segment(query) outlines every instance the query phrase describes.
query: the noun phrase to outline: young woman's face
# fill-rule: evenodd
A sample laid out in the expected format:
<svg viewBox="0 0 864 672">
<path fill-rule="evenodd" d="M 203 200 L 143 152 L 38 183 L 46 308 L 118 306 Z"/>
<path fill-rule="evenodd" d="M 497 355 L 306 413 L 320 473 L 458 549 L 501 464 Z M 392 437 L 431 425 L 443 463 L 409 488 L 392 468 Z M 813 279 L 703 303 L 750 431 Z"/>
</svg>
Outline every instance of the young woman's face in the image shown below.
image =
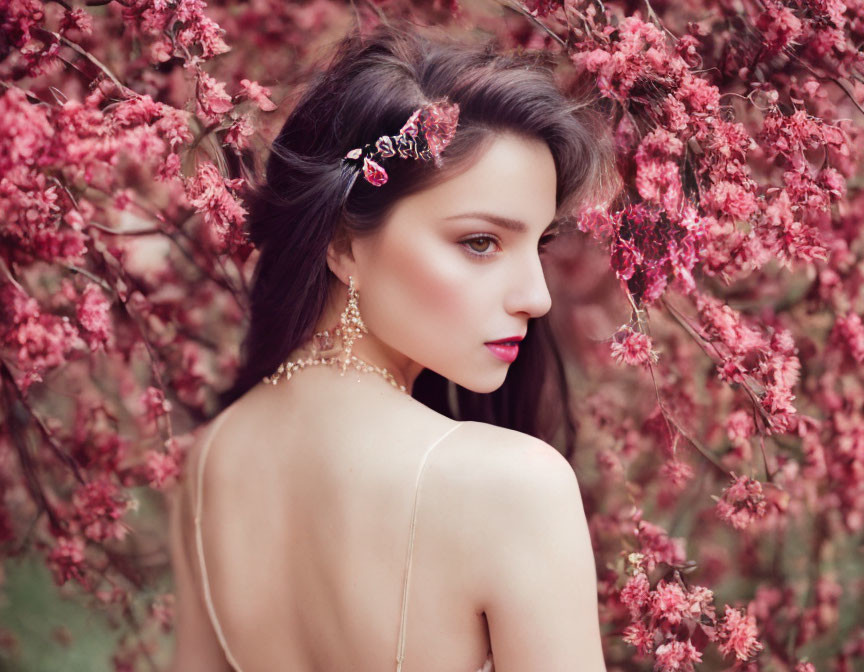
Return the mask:
<svg viewBox="0 0 864 672">
<path fill-rule="evenodd" d="M 537 246 L 556 214 L 556 171 L 551 153 L 545 142 L 505 133 L 496 135 L 476 162 L 467 170 L 435 186 L 402 199 L 376 234 L 352 242 L 354 274 L 359 293 L 359 310 L 369 330 L 368 337 L 384 364 L 401 372 L 401 378 L 411 382 L 423 368 L 428 368 L 474 392 L 492 392 L 502 384 L 510 365 L 487 342 L 526 334 L 529 319 L 543 316 L 552 306 Z"/>
</svg>

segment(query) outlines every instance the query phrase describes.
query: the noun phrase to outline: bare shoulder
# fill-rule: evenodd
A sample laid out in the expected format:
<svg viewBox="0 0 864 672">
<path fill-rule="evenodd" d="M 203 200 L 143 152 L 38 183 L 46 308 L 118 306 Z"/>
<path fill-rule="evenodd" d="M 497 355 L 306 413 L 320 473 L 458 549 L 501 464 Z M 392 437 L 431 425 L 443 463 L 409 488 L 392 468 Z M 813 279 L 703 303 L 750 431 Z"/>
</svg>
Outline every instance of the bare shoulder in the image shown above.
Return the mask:
<svg viewBox="0 0 864 672">
<path fill-rule="evenodd" d="M 458 431 L 458 455 L 453 456 L 451 478 L 463 485 L 459 490 L 467 551 L 471 556 L 488 559 L 489 554 L 537 552 L 545 546 L 576 538 L 584 546 L 587 530 L 579 485 L 573 468 L 564 456 L 553 446 L 542 440 L 520 432 L 477 422 L 468 422 Z M 494 572 L 489 573 L 490 565 L 485 560 L 476 587 L 488 597 L 497 587 L 488 583 L 495 579 Z"/>
<path fill-rule="evenodd" d="M 474 487 L 465 492 L 466 519 L 470 521 L 471 534 L 462 539 L 468 549 L 465 564 L 471 566 L 473 600 L 487 616 L 497 668 L 525 669 L 605 671 L 598 620 L 596 570 L 593 551 L 577 478 L 570 464 L 557 449 L 543 441 L 524 434 L 472 422 L 462 434 L 463 447 L 475 462 Z"/>
<path fill-rule="evenodd" d="M 471 473 L 484 475 L 474 483 L 486 504 L 496 505 L 500 495 L 507 493 L 508 498 L 517 497 L 544 502 L 548 496 L 564 491 L 569 493 L 578 492 L 578 485 L 575 473 L 567 460 L 555 447 L 540 439 L 521 432 L 480 422 L 466 422 L 457 434 L 463 459 L 472 461 L 474 468 Z"/>
</svg>

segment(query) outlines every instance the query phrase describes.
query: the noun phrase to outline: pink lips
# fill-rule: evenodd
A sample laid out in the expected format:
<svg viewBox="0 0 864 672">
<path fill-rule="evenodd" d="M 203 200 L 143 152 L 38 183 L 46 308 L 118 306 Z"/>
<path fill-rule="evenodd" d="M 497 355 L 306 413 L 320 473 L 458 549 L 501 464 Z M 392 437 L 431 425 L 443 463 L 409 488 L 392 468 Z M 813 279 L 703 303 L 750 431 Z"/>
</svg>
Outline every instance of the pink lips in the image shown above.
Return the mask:
<svg viewBox="0 0 864 672">
<path fill-rule="evenodd" d="M 513 362 L 516 358 L 518 354 L 518 341 L 522 340 L 523 336 L 514 336 L 496 341 L 484 343 L 494 356 L 509 363 Z"/>
<path fill-rule="evenodd" d="M 495 356 L 504 361 L 509 362 L 513 362 L 516 358 L 518 354 L 518 345 L 510 345 L 510 346 L 492 343 L 486 343 L 486 345 Z"/>
</svg>

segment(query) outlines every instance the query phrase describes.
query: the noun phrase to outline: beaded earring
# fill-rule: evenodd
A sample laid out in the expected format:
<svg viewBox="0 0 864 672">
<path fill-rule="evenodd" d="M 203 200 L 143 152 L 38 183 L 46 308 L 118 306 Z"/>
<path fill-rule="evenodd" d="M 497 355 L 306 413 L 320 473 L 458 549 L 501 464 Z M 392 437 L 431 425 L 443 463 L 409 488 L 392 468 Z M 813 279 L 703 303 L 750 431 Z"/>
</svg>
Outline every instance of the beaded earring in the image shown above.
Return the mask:
<svg viewBox="0 0 864 672">
<path fill-rule="evenodd" d="M 368 330 L 360 314 L 358 302 L 359 297 L 359 293 L 354 285 L 353 276 L 349 275 L 348 300 L 345 308 L 340 317 L 340 328 L 343 344 L 342 372 L 344 373 L 351 357 L 351 353 L 354 342 L 362 337 L 363 333 L 368 333 Z"/>
</svg>

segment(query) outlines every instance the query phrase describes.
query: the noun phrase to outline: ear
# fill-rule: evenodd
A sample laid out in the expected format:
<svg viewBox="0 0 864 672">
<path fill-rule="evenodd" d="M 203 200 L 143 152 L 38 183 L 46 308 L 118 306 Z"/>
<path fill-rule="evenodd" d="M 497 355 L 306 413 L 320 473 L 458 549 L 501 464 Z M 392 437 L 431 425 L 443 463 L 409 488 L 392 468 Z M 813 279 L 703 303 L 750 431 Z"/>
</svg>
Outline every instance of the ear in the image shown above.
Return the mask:
<svg viewBox="0 0 864 672">
<path fill-rule="evenodd" d="M 356 279 L 356 267 L 350 238 L 341 227 L 338 232 L 331 241 L 328 246 L 326 256 L 328 266 L 332 273 L 346 285 L 348 285 L 348 275 L 354 275 Z"/>
</svg>

